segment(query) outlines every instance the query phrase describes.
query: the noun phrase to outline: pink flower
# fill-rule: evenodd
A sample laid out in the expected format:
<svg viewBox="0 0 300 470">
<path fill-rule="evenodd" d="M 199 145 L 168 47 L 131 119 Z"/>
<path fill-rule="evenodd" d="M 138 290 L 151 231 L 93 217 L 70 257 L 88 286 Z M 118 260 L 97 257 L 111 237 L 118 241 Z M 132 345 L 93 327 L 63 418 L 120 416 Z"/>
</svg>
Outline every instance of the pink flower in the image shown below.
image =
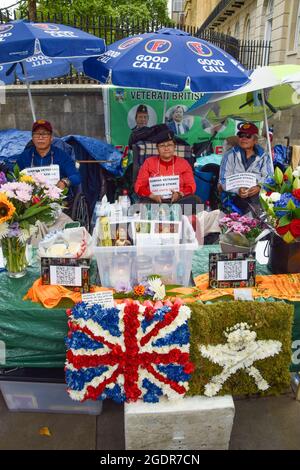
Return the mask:
<svg viewBox="0 0 300 470">
<path fill-rule="evenodd" d="M 30 201 L 31 199 L 31 193 L 27 192 L 23 190 L 17 190 L 16 193 L 16 198 L 20 201 L 25 203 Z"/>
<path fill-rule="evenodd" d="M 50 187 L 44 190 L 44 192 L 45 196 L 46 196 L 53 200 L 56 200 L 60 198 L 62 191 L 61 189 L 55 186 L 50 186 Z"/>
<path fill-rule="evenodd" d="M 239 220 L 240 216 L 238 213 L 231 213 L 230 216 L 231 219 L 235 221 Z"/>
</svg>

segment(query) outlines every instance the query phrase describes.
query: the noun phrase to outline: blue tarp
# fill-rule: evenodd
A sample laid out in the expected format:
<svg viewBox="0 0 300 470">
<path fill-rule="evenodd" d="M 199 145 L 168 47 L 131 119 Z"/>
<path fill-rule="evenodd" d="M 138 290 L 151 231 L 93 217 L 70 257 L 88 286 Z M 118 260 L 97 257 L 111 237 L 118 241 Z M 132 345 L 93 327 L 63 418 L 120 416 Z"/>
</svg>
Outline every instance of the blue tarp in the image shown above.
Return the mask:
<svg viewBox="0 0 300 470">
<path fill-rule="evenodd" d="M 122 167 L 122 154 L 113 146 L 97 139 L 89 137 L 77 135 L 70 135 L 59 139 L 54 137 L 54 144 L 62 148 L 74 158 L 74 153 L 65 142 L 71 144 L 75 151 L 75 158 L 79 160 L 83 159 L 90 160 L 104 160 L 108 163 L 101 163 L 100 165 L 115 176 L 118 177 L 123 175 L 124 171 Z M 21 131 L 17 129 L 0 130 L 0 158 L 6 158 L 18 155 L 22 152 L 27 144 L 31 139 L 31 131 Z"/>
<path fill-rule="evenodd" d="M 74 141 L 82 147 L 91 159 L 98 160 L 104 160 L 108 163 L 100 163 L 104 168 L 115 176 L 119 177 L 123 176 L 124 172 L 122 165 L 122 154 L 112 145 L 106 143 L 100 140 L 95 138 L 78 135 L 70 135 L 62 138 L 65 142 L 70 143 L 73 147 Z M 88 159 L 86 158 L 79 158 L 75 148 L 76 158 L 79 159 Z"/>
</svg>

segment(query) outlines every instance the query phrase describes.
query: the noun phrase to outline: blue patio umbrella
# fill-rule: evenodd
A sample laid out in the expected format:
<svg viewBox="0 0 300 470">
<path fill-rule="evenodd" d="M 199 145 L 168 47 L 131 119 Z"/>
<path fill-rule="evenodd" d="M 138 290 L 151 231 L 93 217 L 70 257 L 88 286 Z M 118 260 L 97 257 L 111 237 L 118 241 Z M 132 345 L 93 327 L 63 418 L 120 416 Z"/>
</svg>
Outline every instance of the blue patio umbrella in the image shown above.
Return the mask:
<svg viewBox="0 0 300 470">
<path fill-rule="evenodd" d="M 204 40 L 191 36 L 187 33 L 178 29 L 164 28 L 156 32 L 140 34 L 120 40 L 109 46 L 105 52 L 97 58 L 87 59 L 84 63 L 84 70 L 87 75 L 103 83 L 107 83 L 122 87 L 134 87 L 177 92 L 182 91 L 188 86 L 192 92 L 222 92 L 235 90 L 249 81 L 248 74 L 244 67 L 223 50 Z"/>
<path fill-rule="evenodd" d="M 105 48 L 105 41 L 102 39 L 75 28 L 59 24 L 45 23 L 35 23 L 22 20 L 18 20 L 0 25 L 0 37 L 1 41 L 0 54 L 0 64 L 19 62 L 36 54 L 42 52 L 45 56 L 59 58 L 89 57 L 98 55 L 104 52 Z"/>
<path fill-rule="evenodd" d="M 28 58 L 24 61 L 11 64 L 0 65 L 0 81 L 8 85 L 13 84 L 16 78 L 24 82 L 30 82 L 59 77 L 69 74 L 72 65 L 79 73 L 83 71 L 83 59 L 57 59 L 48 57 L 41 53 Z M 26 74 L 25 71 L 25 66 L 26 68 Z"/>
<path fill-rule="evenodd" d="M 61 76 L 69 73 L 71 64 L 81 73 L 83 60 L 89 57 L 96 56 L 104 52 L 106 48 L 104 40 L 75 28 L 69 27 L 64 25 L 48 23 L 35 23 L 22 20 L 20 20 L 0 25 L 0 80 L 6 84 L 14 83 L 15 73 L 18 78 L 26 83 L 28 91 L 29 98 L 33 119 L 36 120 L 33 103 L 29 86 L 29 82 L 55 77 Z"/>
</svg>

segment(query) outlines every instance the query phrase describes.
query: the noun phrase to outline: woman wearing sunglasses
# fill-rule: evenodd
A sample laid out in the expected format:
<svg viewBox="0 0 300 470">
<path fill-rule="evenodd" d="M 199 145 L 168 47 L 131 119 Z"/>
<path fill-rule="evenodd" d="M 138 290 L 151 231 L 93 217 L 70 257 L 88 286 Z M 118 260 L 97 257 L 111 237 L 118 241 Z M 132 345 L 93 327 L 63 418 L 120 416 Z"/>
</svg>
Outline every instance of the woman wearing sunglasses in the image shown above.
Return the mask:
<svg viewBox="0 0 300 470">
<path fill-rule="evenodd" d="M 258 127 L 253 123 L 249 122 L 239 123 L 237 135 L 239 140 L 238 144 L 226 152 L 222 159 L 220 170 L 219 182 L 224 192 L 227 191 L 229 180 L 231 176 L 246 173 L 251 174 L 253 180 L 255 180 L 255 184 L 249 187 L 245 185 L 230 189 L 230 192 L 234 194 L 232 201 L 235 206 L 243 213 L 251 211 L 255 213 L 260 212 L 259 194 L 261 186 L 268 175 L 272 174 L 271 162 L 270 157 L 258 143 Z"/>
</svg>

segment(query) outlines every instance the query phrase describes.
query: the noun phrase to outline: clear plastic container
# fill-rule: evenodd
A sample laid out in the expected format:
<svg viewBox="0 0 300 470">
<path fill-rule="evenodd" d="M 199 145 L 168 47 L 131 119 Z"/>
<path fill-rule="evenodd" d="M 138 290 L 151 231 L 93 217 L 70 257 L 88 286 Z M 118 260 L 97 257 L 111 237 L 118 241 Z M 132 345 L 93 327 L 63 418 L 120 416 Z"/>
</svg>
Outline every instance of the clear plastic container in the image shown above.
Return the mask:
<svg viewBox="0 0 300 470">
<path fill-rule="evenodd" d="M 128 271 L 130 268 L 130 284 L 133 285 L 141 281 L 140 271 L 142 263 L 142 275 L 144 279 L 152 274 L 162 275 L 164 281 L 164 268 L 166 276 L 165 282 L 175 284 L 179 284 L 185 286 L 189 285 L 191 272 L 193 254 L 198 245 L 194 232 L 190 223 L 187 218 L 183 215 L 183 243 L 179 244 L 153 245 L 149 244 L 145 245 L 117 247 L 115 246 L 96 246 L 97 237 L 96 228 L 93 235 L 94 241 L 94 255 L 97 261 L 98 269 L 102 286 L 117 288 L 119 284 L 123 282 L 122 276 L 116 276 L 115 271 L 118 258 L 122 255 L 122 260 L 127 259 L 126 284 L 128 280 Z M 148 263 L 149 258 L 152 262 Z"/>
<path fill-rule="evenodd" d="M 99 415 L 102 410 L 102 401 L 98 401 L 88 400 L 82 403 L 72 400 L 69 396 L 66 390 L 66 385 L 62 383 L 45 383 L 12 381 L 6 380 L 0 382 L 0 388 L 7 406 L 10 411 L 41 412 L 57 413 L 76 414 L 84 414 Z"/>
</svg>

